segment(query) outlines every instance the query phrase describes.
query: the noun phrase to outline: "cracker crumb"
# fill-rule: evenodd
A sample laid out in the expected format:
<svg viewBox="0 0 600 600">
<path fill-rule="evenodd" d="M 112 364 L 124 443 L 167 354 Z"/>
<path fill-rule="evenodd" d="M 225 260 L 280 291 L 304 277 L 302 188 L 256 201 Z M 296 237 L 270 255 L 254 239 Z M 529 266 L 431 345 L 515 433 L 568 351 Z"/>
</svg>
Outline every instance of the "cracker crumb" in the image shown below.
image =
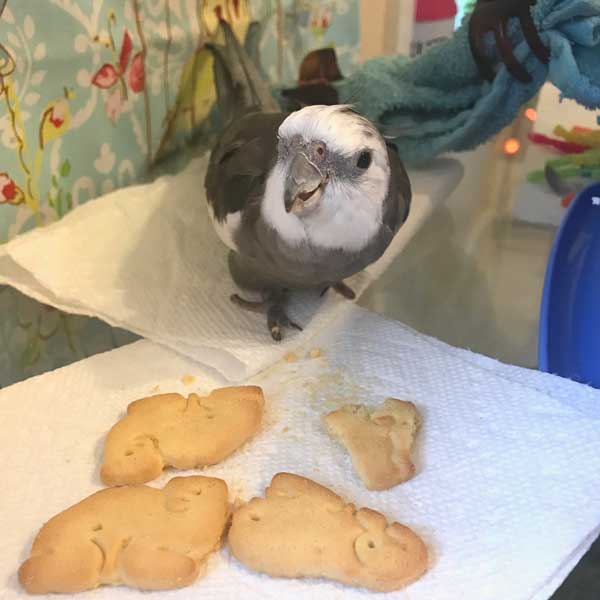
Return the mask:
<svg viewBox="0 0 600 600">
<path fill-rule="evenodd" d="M 187 374 L 181 378 L 181 380 L 184 385 L 190 385 L 194 383 L 196 379 L 195 376 Z"/>
<path fill-rule="evenodd" d="M 159 391 L 160 390 L 160 386 L 159 385 L 155 385 L 150 391 L 150 393 L 155 393 Z"/>
<path fill-rule="evenodd" d="M 322 356 L 322 350 L 319 348 L 315 348 L 311 350 L 309 354 L 310 358 L 314 359 L 318 358 Z"/>
<path fill-rule="evenodd" d="M 298 360 L 298 356 L 293 352 L 289 352 L 284 356 L 284 360 L 289 363 L 297 362 Z"/>
<path fill-rule="evenodd" d="M 287 426 L 282 429 L 282 433 L 285 433 L 289 431 L 289 427 Z"/>
</svg>

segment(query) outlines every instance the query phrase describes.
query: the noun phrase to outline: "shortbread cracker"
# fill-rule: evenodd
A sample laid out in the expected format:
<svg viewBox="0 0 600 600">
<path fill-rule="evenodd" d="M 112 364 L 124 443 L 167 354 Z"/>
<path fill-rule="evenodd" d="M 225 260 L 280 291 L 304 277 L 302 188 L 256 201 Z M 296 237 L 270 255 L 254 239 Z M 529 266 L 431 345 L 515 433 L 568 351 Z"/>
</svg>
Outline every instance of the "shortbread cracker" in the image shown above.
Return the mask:
<svg viewBox="0 0 600 600">
<path fill-rule="evenodd" d="M 173 478 L 162 490 L 144 486 L 109 488 L 96 493 L 50 519 L 42 528 L 35 539 L 30 556 L 19 569 L 20 584 L 30 593 L 77 592 L 94 588 L 102 584 L 119 585 L 148 590 L 158 590 L 184 587 L 194 582 L 203 570 L 208 555 L 218 548 L 229 516 L 227 484 L 220 479 L 195 476 Z"/>
<path fill-rule="evenodd" d="M 205 398 L 192 393 L 188 398 L 175 393 L 154 396 L 135 401 L 129 405 L 127 415 L 111 429 L 106 439 L 101 476 L 103 482 L 108 485 L 145 483 L 159 476 L 165 467 L 171 466 L 184 470 L 215 464 L 221 461 L 256 434 L 260 426 L 264 403 L 263 391 L 257 386 L 219 388 Z"/>
<path fill-rule="evenodd" d="M 411 529 L 397 523 L 389 524 L 383 515 L 368 508 L 357 510 L 330 490 L 308 479 L 293 474 L 281 473 L 274 477 L 263 498 L 254 498 L 234 513 L 228 539 L 232 554 L 245 565 L 257 571 L 280 577 L 322 577 L 380 592 L 397 590 L 416 580 L 426 571 L 428 559 L 426 545 Z"/>
<path fill-rule="evenodd" d="M 389 398 L 381 407 L 374 411 L 360 405 L 349 405 L 325 415 L 324 421 L 330 433 L 342 443 L 351 455 L 353 464 L 367 488 L 371 490 L 385 490 L 397 485 L 413 477 L 415 470 L 411 457 L 411 451 L 416 433 L 420 423 L 420 418 L 414 403 Z"/>
</svg>

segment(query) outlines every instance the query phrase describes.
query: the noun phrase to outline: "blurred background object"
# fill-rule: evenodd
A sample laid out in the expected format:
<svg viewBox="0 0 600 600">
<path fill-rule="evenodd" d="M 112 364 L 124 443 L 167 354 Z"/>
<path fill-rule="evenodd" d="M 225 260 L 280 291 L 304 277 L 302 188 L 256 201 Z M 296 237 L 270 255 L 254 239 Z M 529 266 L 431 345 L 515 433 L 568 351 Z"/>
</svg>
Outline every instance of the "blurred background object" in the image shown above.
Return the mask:
<svg viewBox="0 0 600 600">
<path fill-rule="evenodd" d="M 416 0 L 415 13 L 415 23 L 413 28 L 410 49 L 410 56 L 413 57 L 417 56 L 428 50 L 431 46 L 437 43 L 451 38 L 455 28 L 455 18 L 457 14 L 457 7 L 454 0 L 440 0 L 433 2 L 430 0 Z"/>
</svg>

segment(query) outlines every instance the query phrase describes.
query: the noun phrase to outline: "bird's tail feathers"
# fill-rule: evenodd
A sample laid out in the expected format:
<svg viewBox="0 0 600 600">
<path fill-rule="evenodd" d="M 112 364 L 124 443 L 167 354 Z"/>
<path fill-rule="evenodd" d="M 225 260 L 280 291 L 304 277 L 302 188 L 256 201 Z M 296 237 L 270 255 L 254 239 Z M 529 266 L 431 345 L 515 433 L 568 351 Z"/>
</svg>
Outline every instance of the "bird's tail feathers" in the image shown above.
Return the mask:
<svg viewBox="0 0 600 600">
<path fill-rule="evenodd" d="M 227 123 L 250 111 L 273 112 L 280 110 L 271 93 L 268 82 L 262 76 L 259 69 L 246 50 L 238 41 L 227 21 L 221 20 L 220 25 L 224 39 L 224 44 L 207 44 L 214 57 L 214 72 L 218 103 L 224 121 Z M 256 54 L 255 28 L 251 26 L 248 32 L 251 37 L 246 39 L 248 50 Z"/>
</svg>

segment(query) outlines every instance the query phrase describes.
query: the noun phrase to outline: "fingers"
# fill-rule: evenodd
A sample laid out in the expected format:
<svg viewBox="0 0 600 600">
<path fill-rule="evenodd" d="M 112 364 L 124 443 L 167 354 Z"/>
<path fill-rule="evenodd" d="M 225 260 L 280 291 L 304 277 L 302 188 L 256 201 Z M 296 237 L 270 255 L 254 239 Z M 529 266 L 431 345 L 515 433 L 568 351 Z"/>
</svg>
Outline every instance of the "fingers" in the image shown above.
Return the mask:
<svg viewBox="0 0 600 600">
<path fill-rule="evenodd" d="M 485 54 L 484 45 L 484 40 L 485 30 L 480 26 L 477 15 L 473 15 L 469 24 L 469 41 L 471 53 L 482 78 L 491 82 L 495 78 L 495 73 L 490 60 Z"/>
<path fill-rule="evenodd" d="M 267 309 L 267 305 L 263 302 L 255 302 L 246 300 L 242 298 L 237 294 L 230 295 L 230 301 L 241 308 L 247 311 L 259 313 L 265 313 Z"/>
<path fill-rule="evenodd" d="M 506 22 L 502 21 L 498 25 L 494 30 L 494 34 L 497 48 L 502 61 L 511 75 L 516 79 L 524 83 L 528 83 L 533 80 L 523 65 L 518 62 L 515 56 L 506 32 Z"/>
<path fill-rule="evenodd" d="M 352 289 L 343 282 L 339 282 L 333 286 L 335 291 L 340 294 L 345 298 L 349 300 L 354 300 L 356 297 L 356 295 Z"/>
<path fill-rule="evenodd" d="M 471 18 L 469 25 L 469 42 L 472 55 L 481 77 L 491 82 L 495 76 L 492 59 L 486 55 L 484 37 L 487 32 L 493 31 L 497 50 L 501 62 L 505 64 L 508 72 L 516 79 L 524 83 L 532 82 L 532 78 L 524 66 L 515 57 L 512 46 L 507 34 L 507 22 L 512 17 L 518 17 L 524 38 L 533 54 L 546 65 L 550 58 L 550 51 L 544 44 L 537 30 L 530 12 L 529 6 L 535 4 L 536 0 L 524 0 L 523 4 L 514 1 L 504 4 L 499 0 L 479 0 L 476 9 Z"/>
<path fill-rule="evenodd" d="M 519 20 L 525 38 L 530 48 L 539 60 L 545 64 L 549 63 L 550 56 L 550 52 L 543 43 L 534 23 L 529 10 L 524 10 L 519 15 Z"/>
</svg>

